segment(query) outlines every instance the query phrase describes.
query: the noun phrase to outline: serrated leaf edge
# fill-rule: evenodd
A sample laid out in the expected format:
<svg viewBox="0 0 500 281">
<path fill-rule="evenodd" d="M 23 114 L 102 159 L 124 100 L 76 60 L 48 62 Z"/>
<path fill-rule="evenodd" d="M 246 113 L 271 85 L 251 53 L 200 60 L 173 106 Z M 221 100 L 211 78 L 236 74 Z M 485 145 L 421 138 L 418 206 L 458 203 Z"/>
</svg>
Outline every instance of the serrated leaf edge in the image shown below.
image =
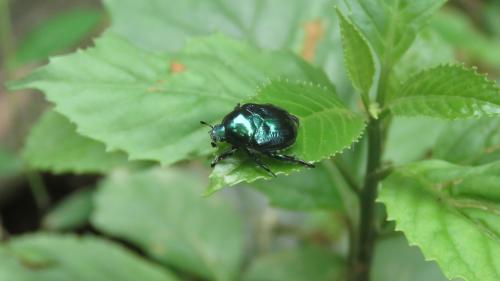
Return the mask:
<svg viewBox="0 0 500 281">
<path fill-rule="evenodd" d="M 429 68 L 425 69 L 414 74 L 407 79 L 403 82 L 399 84 L 399 90 L 402 90 L 405 85 L 415 80 L 420 76 L 430 72 L 438 69 L 453 68 L 458 68 L 473 74 L 476 77 L 480 77 L 485 82 L 489 89 L 496 91 L 500 96 L 500 89 L 497 85 L 495 81 L 488 79 L 487 74 L 478 72 L 478 67 L 476 66 L 467 67 L 464 63 L 445 63 Z M 396 115 L 399 117 L 405 117 L 409 118 L 418 116 L 419 117 L 424 117 L 443 120 L 448 120 L 452 121 L 457 120 L 463 120 L 478 119 L 484 117 L 496 117 L 499 115 L 493 113 L 478 115 L 473 115 L 462 117 L 454 117 L 450 118 L 441 116 L 430 116 L 413 113 L 415 114 Z M 387 110 L 394 114 L 391 109 L 391 105 L 390 103 L 398 99 L 399 96 L 395 95 L 390 101 L 389 104 L 386 105 L 383 110 Z"/>
<path fill-rule="evenodd" d="M 395 224 L 395 231 L 399 231 L 405 236 L 408 243 L 411 247 L 416 247 L 423 253 L 423 247 L 417 242 L 412 239 L 404 230 L 400 228 L 398 220 L 394 216 L 389 214 L 390 213 L 386 211 L 387 215 L 386 221 L 393 221 Z M 434 256 L 430 256 L 427 254 L 423 254 L 425 262 L 426 261 L 432 261 L 437 263 L 441 269 L 447 266 L 442 266 L 440 261 Z M 461 279 L 469 281 L 469 279 L 464 276 L 460 274 L 453 275 L 443 270 L 442 269 L 443 274 L 449 279 L 461 278 Z M 384 203 L 380 196 L 376 197 L 376 202 L 384 205 L 385 208 L 388 209 L 388 207 L 385 202 Z M 416 173 L 406 170 L 407 171 L 398 171 L 405 174 L 413 175 L 419 177 Z M 456 164 L 448 163 L 457 167 L 467 167 L 469 166 L 464 166 Z M 431 161 L 435 161 L 449 163 L 442 160 L 429 160 Z M 474 172 L 470 171 L 463 175 L 463 177 Z M 484 166 L 492 165 L 494 163 L 491 163 Z M 384 187 L 380 186 L 379 190 Z M 477 167 L 469 167 L 473 169 Z"/>
<path fill-rule="evenodd" d="M 363 120 L 363 125 L 360 129 L 360 133 L 352 140 L 350 144 L 345 146 L 341 148 L 336 152 L 328 155 L 318 160 L 311 162 L 316 163 L 328 159 L 342 153 L 349 148 L 360 141 L 367 127 L 367 123 L 364 117 L 352 111 L 345 107 L 346 111 L 347 111 L 358 117 Z M 269 79 L 268 83 L 261 84 L 263 86 L 258 87 L 255 95 L 256 96 L 262 91 L 264 87 L 271 85 L 275 81 L 279 82 L 283 82 L 291 84 L 298 84 L 307 85 L 319 88 L 324 90 L 329 91 L 328 87 L 320 84 L 308 81 L 298 80 L 291 80 L 287 78 L 284 79 L 279 77 L 277 78 Z M 336 93 L 331 93 L 334 94 Z"/>
</svg>

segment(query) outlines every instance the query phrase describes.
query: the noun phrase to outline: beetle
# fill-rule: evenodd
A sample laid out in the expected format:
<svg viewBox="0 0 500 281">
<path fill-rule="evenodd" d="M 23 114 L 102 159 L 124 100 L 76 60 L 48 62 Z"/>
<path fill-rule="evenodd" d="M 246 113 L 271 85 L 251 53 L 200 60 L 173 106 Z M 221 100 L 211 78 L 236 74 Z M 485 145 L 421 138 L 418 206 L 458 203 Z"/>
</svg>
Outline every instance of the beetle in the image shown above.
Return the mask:
<svg viewBox="0 0 500 281">
<path fill-rule="evenodd" d="M 223 160 L 231 156 L 238 150 L 242 150 L 260 167 L 273 176 L 276 176 L 266 164 L 260 160 L 259 154 L 283 161 L 299 164 L 307 167 L 314 168 L 314 165 L 298 158 L 294 156 L 281 154 L 281 151 L 288 148 L 294 144 L 296 140 L 299 127 L 299 119 L 285 110 L 272 104 L 265 104 L 247 103 L 242 105 L 238 104 L 233 110 L 225 116 L 220 124 L 212 125 L 200 120 L 200 123 L 211 128 L 209 132 L 212 147 L 216 147 L 218 142 L 226 142 L 232 145 L 230 149 L 215 157 L 210 166 L 213 167 Z"/>
</svg>

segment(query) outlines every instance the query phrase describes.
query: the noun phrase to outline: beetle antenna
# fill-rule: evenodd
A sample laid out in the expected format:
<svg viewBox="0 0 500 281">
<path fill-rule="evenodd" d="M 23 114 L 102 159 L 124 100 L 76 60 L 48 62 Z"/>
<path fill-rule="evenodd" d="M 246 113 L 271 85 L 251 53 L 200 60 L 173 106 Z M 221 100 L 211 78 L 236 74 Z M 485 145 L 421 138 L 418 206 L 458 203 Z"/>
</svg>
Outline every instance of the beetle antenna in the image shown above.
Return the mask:
<svg viewBox="0 0 500 281">
<path fill-rule="evenodd" d="M 208 123 L 204 121 L 200 121 L 201 124 L 208 126 L 213 129 L 215 127 L 213 125 L 209 124 Z"/>
</svg>

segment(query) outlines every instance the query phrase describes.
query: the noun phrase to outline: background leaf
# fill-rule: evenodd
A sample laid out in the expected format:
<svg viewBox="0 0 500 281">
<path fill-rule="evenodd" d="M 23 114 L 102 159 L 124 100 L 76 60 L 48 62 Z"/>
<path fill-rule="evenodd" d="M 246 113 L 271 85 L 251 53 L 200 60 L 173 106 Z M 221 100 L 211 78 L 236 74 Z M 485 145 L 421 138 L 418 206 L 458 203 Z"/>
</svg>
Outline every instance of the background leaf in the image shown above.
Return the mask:
<svg viewBox="0 0 500 281">
<path fill-rule="evenodd" d="M 292 82 L 285 80 L 275 80 L 261 88 L 252 102 L 273 104 L 283 108 L 300 119 L 300 124 L 297 139 L 294 145 L 283 152 L 288 155 L 293 155 L 308 161 L 318 161 L 328 158 L 345 149 L 360 138 L 365 125 L 362 117 L 346 108 L 338 98 L 333 90 L 318 85 L 302 82 Z M 225 186 L 237 184 L 243 181 L 252 182 L 258 179 L 270 178 L 269 174 L 256 166 L 256 164 L 247 157 L 235 157 L 234 159 L 224 160 L 215 167 L 210 177 L 210 184 L 207 191 L 209 195 Z M 294 164 L 283 163 L 282 161 L 266 161 L 273 172 L 287 174 L 294 170 L 298 170 L 301 166 Z"/>
<path fill-rule="evenodd" d="M 0 177 L 9 177 L 21 173 L 22 169 L 22 162 L 21 160 L 15 153 L 8 150 L 0 146 Z"/>
<path fill-rule="evenodd" d="M 134 44 L 148 50 L 159 51 L 177 51 L 188 42 L 188 38 L 206 35 L 216 32 L 221 32 L 234 38 L 242 39 L 260 48 L 273 49 L 290 49 L 295 53 L 323 68 L 337 88 L 338 93 L 343 100 L 355 102 L 356 96 L 352 94 L 353 90 L 346 75 L 344 64 L 338 62 L 342 60 L 341 42 L 337 19 L 335 15 L 335 5 L 339 0 L 265 0 L 251 1 L 221 0 L 214 1 L 196 0 L 179 1 L 173 0 L 149 0 L 139 3 L 133 0 L 108 0 L 103 2 L 111 16 L 113 23 L 111 27 L 112 32 L 121 35 Z"/>
<path fill-rule="evenodd" d="M 431 25 L 439 34 L 442 38 L 459 50 L 465 57 L 461 58 L 471 60 L 473 61 L 478 59 L 482 62 L 496 67 L 500 71 L 500 56 L 498 56 L 498 51 L 500 48 L 500 38 L 491 36 L 487 36 L 477 28 L 468 16 L 459 10 L 447 9 L 442 11 L 431 21 Z M 484 9 L 488 9 L 486 6 Z"/>
<path fill-rule="evenodd" d="M 164 164 L 170 164 L 180 160 L 208 154 L 211 149 L 206 127 L 199 125 L 199 119 L 215 123 L 235 107 L 237 103 L 254 95 L 257 86 L 270 78 L 279 76 L 316 82 L 332 88 L 324 74 L 288 52 L 272 52 L 262 51 L 219 35 L 193 41 L 182 53 L 173 60 L 137 49 L 125 40 L 108 34 L 98 40 L 95 48 L 70 55 L 53 59 L 49 65 L 38 70 L 24 80 L 13 83 L 14 88 L 35 87 L 43 91 L 51 102 L 55 103 L 58 111 L 77 124 L 78 132 L 104 143 L 108 149 L 125 151 L 131 159 L 156 160 Z"/>
<path fill-rule="evenodd" d="M 478 119 L 454 121 L 444 128 L 436 142 L 433 154 L 434 158 L 442 159 L 453 163 L 470 165 L 483 164 L 500 160 L 500 118 L 489 118 L 485 117 Z"/>
<path fill-rule="evenodd" d="M 437 120 L 433 118 L 423 117 L 396 117 L 391 120 L 391 125 L 388 131 L 386 143 L 386 147 L 384 153 L 384 159 L 397 165 L 404 164 L 430 157 L 437 141 L 442 131 L 448 123 L 448 120 Z"/>
<path fill-rule="evenodd" d="M 478 74 L 473 70 L 457 65 L 444 65 L 435 68 L 423 71 L 406 81 L 397 97 L 390 101 L 388 107 L 395 115 L 409 116 L 422 115 L 426 116 L 452 119 L 463 118 L 486 115 L 494 115 L 500 113 L 500 89 L 496 86 L 495 82 L 487 80 L 485 76 Z"/>
<path fill-rule="evenodd" d="M 50 111 L 44 114 L 32 130 L 29 136 L 23 152 L 23 156 L 32 167 L 43 170 L 49 170 L 57 173 L 70 172 L 82 173 L 97 172 L 103 173 L 108 171 L 117 166 L 127 164 L 127 158 L 125 154 L 120 152 L 106 152 L 103 144 L 87 137 L 79 135 L 76 131 L 76 126 L 63 116 L 53 111 Z"/>
<path fill-rule="evenodd" d="M 330 1 L 320 0 L 278 0 L 248 1 L 244 2 L 231 0 L 206 1 L 194 0 L 181 1 L 167 0 L 148 0 L 142 3 L 131 0 L 118 1 L 114 0 L 106 0 L 104 2 L 111 15 L 113 22 L 112 30 L 147 50 L 174 51 L 180 49 L 188 38 L 217 32 L 221 32 L 233 37 L 247 40 L 256 46 L 277 49 L 289 47 L 303 36 L 303 26 L 305 22 L 315 20 L 324 11 L 333 12 L 333 6 Z M 280 14 L 279 21 L 274 15 Z M 148 30 L 147 35 L 143 31 Z"/>
<path fill-rule="evenodd" d="M 344 280 L 344 275 L 343 260 L 327 250 L 315 247 L 307 247 L 298 249 L 288 250 L 267 254 L 258 258 L 253 262 L 243 278 L 244 281 L 301 281 L 305 280 L 312 281 L 329 281 Z"/>
<path fill-rule="evenodd" d="M 232 207 L 220 197 L 208 200 L 200 196 L 203 183 L 191 172 L 184 172 L 180 170 L 162 170 L 156 169 L 134 174 L 128 174 L 124 172 L 115 173 L 100 185 L 95 199 L 96 207 L 92 221 L 95 227 L 104 232 L 131 242 L 140 247 L 149 255 L 161 262 L 212 280 L 222 281 L 233 280 L 238 272 L 242 258 L 243 244 L 242 224 L 238 215 Z"/>
<path fill-rule="evenodd" d="M 400 235 L 383 239 L 379 239 L 376 246 L 371 277 L 374 281 L 386 281 L 390 280 L 399 281 L 448 281 L 435 262 L 425 260 L 423 255 L 417 247 L 410 247 L 406 239 Z"/>
<path fill-rule="evenodd" d="M 65 198 L 46 214 L 42 222 L 43 227 L 50 230 L 58 230 L 62 231 L 75 229 L 84 225 L 88 222 L 93 209 L 93 190 L 83 190 L 73 193 Z"/>
<path fill-rule="evenodd" d="M 270 200 L 270 204 L 276 207 L 295 210 L 333 209 L 340 210 L 344 208 L 339 192 L 337 189 L 337 184 L 323 165 L 319 165 L 313 169 L 307 169 L 300 173 L 295 173 L 289 176 L 283 177 L 279 177 L 271 181 L 257 181 L 251 184 L 251 186 L 267 196 Z"/>
<path fill-rule="evenodd" d="M 60 235 L 40 233 L 13 238 L 7 244 L 0 244 L 0 280 L 19 281 L 65 281 L 70 280 L 93 281 L 126 281 L 130 280 L 159 281 L 172 281 L 179 280 L 164 269 L 145 261 L 118 245 L 93 237 L 79 237 L 67 235 Z"/>
<path fill-rule="evenodd" d="M 441 161 L 428 161 L 413 164 L 400 168 L 385 180 L 384 180 L 379 199 L 386 205 L 389 219 L 395 220 L 397 230 L 403 231 L 411 244 L 419 246 L 427 259 L 436 260 L 445 274 L 449 278 L 463 278 L 470 281 L 491 281 L 500 279 L 500 260 L 497 254 L 500 250 L 500 226 L 498 222 L 500 218 L 500 190 L 498 186 L 500 171 L 500 163 L 496 162 L 489 165 L 474 167 L 457 166 Z"/>
<path fill-rule="evenodd" d="M 14 58 L 14 64 L 19 66 L 28 63 L 30 63 L 45 59 L 52 55 L 59 53 L 75 46 L 83 41 L 90 32 L 95 31 L 103 21 L 103 13 L 97 10 L 85 9 L 77 9 L 65 12 L 53 17 L 39 25 L 28 33 L 20 42 Z"/>
</svg>

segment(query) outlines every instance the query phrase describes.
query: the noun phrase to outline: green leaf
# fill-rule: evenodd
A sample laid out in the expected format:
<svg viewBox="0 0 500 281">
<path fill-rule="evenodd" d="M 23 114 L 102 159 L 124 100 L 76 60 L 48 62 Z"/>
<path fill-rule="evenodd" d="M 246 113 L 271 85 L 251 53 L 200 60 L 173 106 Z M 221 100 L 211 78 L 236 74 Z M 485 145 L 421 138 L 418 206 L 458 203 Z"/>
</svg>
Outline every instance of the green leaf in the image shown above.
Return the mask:
<svg viewBox="0 0 500 281">
<path fill-rule="evenodd" d="M 459 65 L 444 65 L 423 71 L 419 73 L 405 82 L 400 91 L 399 95 L 389 102 L 387 106 L 395 115 L 410 116 L 421 115 L 435 117 L 453 119 L 473 117 L 488 115 L 496 115 L 500 114 L 500 90 L 493 81 L 488 80 L 485 76 L 477 73 L 472 69 L 468 69 Z"/>
<path fill-rule="evenodd" d="M 99 24 L 103 23 L 103 13 L 97 10 L 83 9 L 75 9 L 55 16 L 40 24 L 34 29 L 29 32 L 25 37 L 21 39 L 19 46 L 14 58 L 14 63 L 19 66 L 28 63 L 37 62 L 35 61 L 46 59 L 50 56 L 61 52 L 73 47 L 82 42 L 89 33 L 96 30 Z"/>
<path fill-rule="evenodd" d="M 123 36 L 139 46 L 149 50 L 166 51 L 175 51 L 181 48 L 189 38 L 216 32 L 221 32 L 230 36 L 247 40 L 256 46 L 268 48 L 279 49 L 293 46 L 297 40 L 302 40 L 304 31 L 303 24 L 309 21 L 317 20 L 323 11 L 331 12 L 333 6 L 330 0 L 311 1 L 307 0 L 272 0 L 236 2 L 229 0 L 208 1 L 198 0 L 177 1 L 173 0 L 148 0 L 144 2 L 139 2 L 131 0 L 105 0 L 105 5 L 109 11 L 113 20 L 112 31 Z M 325 16 L 322 21 L 329 20 Z M 281 15 L 278 21 L 276 15 Z"/>
<path fill-rule="evenodd" d="M 320 165 L 314 169 L 308 169 L 300 173 L 296 173 L 286 177 L 280 177 L 271 181 L 257 181 L 251 184 L 252 187 L 265 194 L 270 200 L 271 205 L 282 208 L 296 210 L 334 209 L 341 210 L 344 208 L 339 192 L 337 189 L 337 184 L 323 165 Z"/>
<path fill-rule="evenodd" d="M 389 161 L 397 165 L 404 164 L 418 160 L 424 159 L 430 155 L 438 138 L 444 127 L 448 124 L 449 120 L 438 120 L 426 117 L 414 117 L 410 118 L 406 117 L 395 117 L 391 122 L 387 135 L 386 148 L 384 151 L 384 160 Z"/>
<path fill-rule="evenodd" d="M 127 158 L 125 154 L 120 152 L 106 152 L 105 146 L 101 143 L 87 137 L 80 135 L 76 132 L 76 126 L 70 122 L 63 116 L 53 111 L 49 111 L 41 118 L 32 130 L 23 151 L 24 157 L 33 168 L 52 171 L 58 173 L 68 172 L 85 173 L 104 173 L 117 166 L 127 163 Z"/>
<path fill-rule="evenodd" d="M 239 102 L 254 95 L 257 86 L 270 78 L 279 76 L 310 81 L 331 87 L 326 76 L 319 70 L 309 65 L 289 52 L 274 52 L 262 51 L 220 35 L 193 40 L 183 52 L 172 60 L 162 56 L 140 50 L 121 38 L 108 34 L 96 42 L 96 47 L 70 55 L 53 59 L 49 65 L 40 69 L 25 79 L 12 84 L 13 88 L 34 87 L 42 90 L 50 101 L 56 104 L 57 110 L 76 124 L 79 133 L 102 142 L 110 149 L 124 151 L 134 160 L 156 160 L 164 164 L 170 164 L 180 160 L 208 154 L 211 149 L 206 127 L 200 125 L 198 121 L 218 122 Z"/>
<path fill-rule="evenodd" d="M 379 239 L 374 252 L 375 254 L 373 262 L 371 274 L 372 280 L 377 281 L 397 280 L 398 281 L 448 281 L 435 262 L 425 260 L 422 254 L 417 247 L 410 247 L 404 237 L 396 236 L 385 239 Z"/>
<path fill-rule="evenodd" d="M 56 205 L 43 219 L 42 224 L 44 228 L 51 230 L 58 230 L 62 231 L 67 230 L 71 230 L 85 225 L 89 220 L 93 207 L 92 197 L 94 193 L 93 190 L 84 190 L 72 194 Z"/>
<path fill-rule="evenodd" d="M 305 280 L 312 281 L 337 281 L 344 280 L 344 261 L 327 250 L 315 247 L 305 247 L 296 249 L 276 252 L 261 256 L 254 260 L 250 267 L 244 276 L 243 281 L 301 281 Z"/>
<path fill-rule="evenodd" d="M 386 205 L 389 219 L 396 221 L 396 228 L 404 232 L 411 245 L 418 245 L 427 259 L 436 260 L 443 271 L 448 278 L 463 278 L 468 281 L 492 281 L 500 279 L 500 226 L 500 190 L 498 186 L 500 171 L 500 161 L 488 165 L 473 167 L 458 166 L 435 160 L 412 164 L 399 168 L 390 176 L 383 183 L 379 199 Z"/>
<path fill-rule="evenodd" d="M 333 90 L 315 84 L 302 82 L 292 82 L 285 80 L 274 80 L 262 87 L 251 101 L 259 103 L 270 103 L 283 108 L 300 119 L 300 124 L 297 139 L 294 145 L 283 153 L 293 155 L 305 160 L 315 162 L 329 158 L 347 148 L 354 142 L 359 139 L 365 126 L 363 118 L 346 108 L 338 98 Z M 216 166 L 210 176 L 210 184 L 206 194 L 210 194 L 226 186 L 234 185 L 243 181 L 252 182 L 258 179 L 268 179 L 272 177 L 263 170 L 256 167 L 255 163 L 247 157 L 241 156 L 223 161 Z M 288 174 L 301 168 L 299 165 L 285 163 L 276 160 L 272 161 L 266 161 L 273 172 L 277 174 Z"/>
<path fill-rule="evenodd" d="M 458 164 L 468 164 L 477 165 L 500 160 L 500 118 L 488 118 L 468 120 L 462 120 L 453 122 L 443 129 L 436 143 L 433 156 L 436 158 L 441 159 Z"/>
<path fill-rule="evenodd" d="M 139 2 L 132 0 L 108 0 L 103 2 L 111 16 L 113 24 L 110 28 L 112 32 L 121 35 L 134 44 L 148 50 L 159 51 L 177 51 L 187 43 L 191 38 L 210 34 L 214 32 L 221 32 L 234 38 L 239 38 L 259 47 L 269 49 L 289 49 L 324 69 L 335 84 L 341 97 L 345 100 L 353 99 L 352 89 L 344 69 L 344 64 L 339 63 L 342 58 L 340 33 L 338 27 L 337 18 L 332 16 L 335 11 L 335 4 L 340 0 L 254 0 L 239 2 L 228 0 L 207 1 L 203 0 L 147 0 Z"/>
<path fill-rule="evenodd" d="M 346 6 L 351 14 L 350 19 L 362 32 L 378 55 L 383 66 L 389 67 L 398 61 L 399 59 L 412 44 L 419 30 L 426 25 L 429 19 L 447 0 L 422 0 L 418 1 L 408 0 L 357 0 L 355 1 L 345 1 Z"/>
<path fill-rule="evenodd" d="M 140 247 L 149 255 L 161 262 L 212 280 L 223 281 L 234 279 L 239 270 L 243 252 L 243 235 L 242 223 L 238 214 L 224 198 L 203 199 L 200 195 L 204 183 L 191 173 L 178 170 L 162 170 L 156 169 L 131 175 L 124 172 L 115 173 L 101 184 L 95 198 L 96 207 L 92 220 L 95 227 L 106 233 L 129 241 Z"/>
<path fill-rule="evenodd" d="M 0 245 L 0 280 L 19 281 L 66 281 L 70 280 L 91 281 L 130 281 L 134 280 L 151 281 L 174 281 L 179 279 L 164 269 L 146 261 L 118 245 L 91 236 L 83 237 L 78 237 L 70 235 L 60 235 L 40 233 L 16 237 Z"/>
<path fill-rule="evenodd" d="M 358 30 L 342 13 L 338 8 L 337 12 L 340 22 L 340 27 L 342 35 L 342 39 L 345 62 L 349 76 L 355 89 L 365 96 L 365 101 L 368 105 L 370 89 L 372 85 L 375 73 L 375 63 L 369 44 L 363 36 Z"/>
</svg>

